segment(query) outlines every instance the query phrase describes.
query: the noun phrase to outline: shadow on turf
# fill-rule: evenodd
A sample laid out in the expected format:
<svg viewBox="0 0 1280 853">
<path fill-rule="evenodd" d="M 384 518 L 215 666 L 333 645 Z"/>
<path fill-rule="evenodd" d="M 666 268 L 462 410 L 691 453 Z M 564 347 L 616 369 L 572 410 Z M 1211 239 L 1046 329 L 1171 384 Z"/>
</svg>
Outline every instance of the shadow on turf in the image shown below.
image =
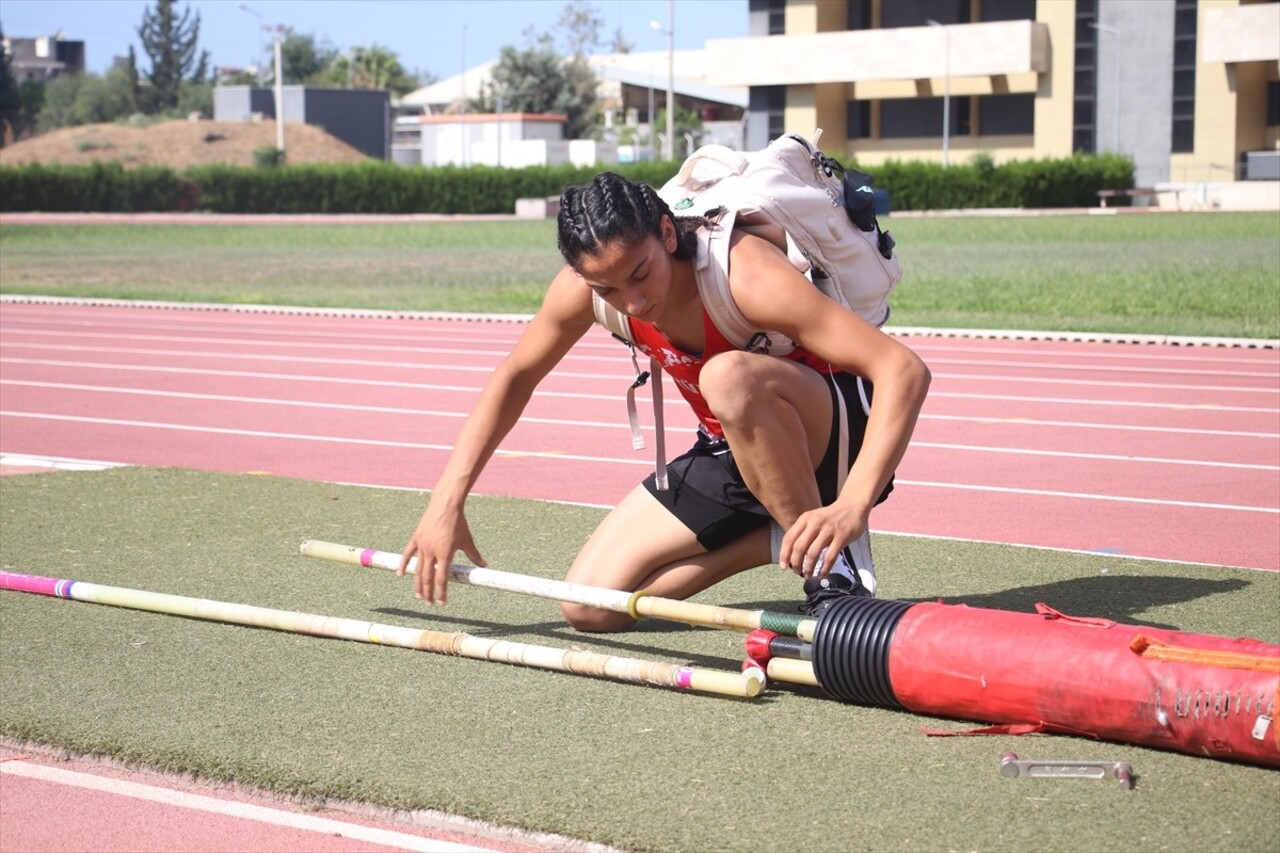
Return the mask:
<svg viewBox="0 0 1280 853">
<path fill-rule="evenodd" d="M 1209 579 L 1157 576 L 1106 575 L 1079 578 L 1014 588 L 996 592 L 964 595 L 941 599 L 943 603 L 1016 612 L 1034 612 L 1036 603 L 1044 603 L 1069 615 L 1112 619 L 1119 622 L 1173 630 L 1195 630 L 1195 626 L 1182 626 L 1163 624 L 1142 616 L 1152 608 L 1185 603 L 1210 596 L 1234 592 L 1247 588 L 1250 584 L 1242 579 Z M 743 609 L 785 609 L 795 603 L 772 601 L 740 604 Z M 927 597 L 903 600 L 914 602 L 936 601 L 940 599 Z"/>
<path fill-rule="evenodd" d="M 736 667 L 739 663 L 722 657 L 693 654 L 686 648 L 665 648 L 649 642 L 641 643 L 625 642 L 623 638 L 645 635 L 668 635 L 708 629 L 686 626 L 678 623 L 653 620 L 641 621 L 622 634 L 589 634 L 578 632 L 561 621 L 521 624 L 509 624 L 462 617 L 450 616 L 449 621 L 451 625 L 480 637 L 498 638 L 516 635 L 543 637 L 559 646 L 587 641 L 596 646 L 604 646 L 630 656 L 648 659 L 657 655 L 675 659 L 697 666 L 720 669 Z M 425 618 L 421 611 L 382 607 L 374 610 L 378 613 L 419 622 Z M 451 630 L 442 626 L 432 625 L 433 630 Z"/>
</svg>

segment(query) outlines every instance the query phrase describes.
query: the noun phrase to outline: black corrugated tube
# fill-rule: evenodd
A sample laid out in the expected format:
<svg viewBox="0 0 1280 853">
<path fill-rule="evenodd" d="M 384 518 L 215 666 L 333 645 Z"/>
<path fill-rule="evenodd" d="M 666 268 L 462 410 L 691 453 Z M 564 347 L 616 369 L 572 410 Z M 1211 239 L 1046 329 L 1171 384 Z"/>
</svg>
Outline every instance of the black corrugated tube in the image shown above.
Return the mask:
<svg viewBox="0 0 1280 853">
<path fill-rule="evenodd" d="M 903 614 L 913 605 L 909 602 L 858 597 L 848 597 L 833 603 L 820 617 L 814 633 L 812 655 L 815 675 L 823 688 L 834 697 L 857 704 L 897 708 L 903 708 L 894 695 L 889 676 L 888 651 L 896 627 Z"/>
</svg>

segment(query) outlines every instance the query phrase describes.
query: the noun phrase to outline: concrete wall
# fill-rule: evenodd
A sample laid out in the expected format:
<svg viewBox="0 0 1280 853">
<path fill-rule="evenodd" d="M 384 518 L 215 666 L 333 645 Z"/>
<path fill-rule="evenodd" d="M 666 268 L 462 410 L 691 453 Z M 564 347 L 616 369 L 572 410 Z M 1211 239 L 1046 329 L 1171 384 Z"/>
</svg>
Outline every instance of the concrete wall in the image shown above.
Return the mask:
<svg viewBox="0 0 1280 853">
<path fill-rule="evenodd" d="M 1154 183 L 1169 180 L 1169 159 L 1171 155 L 1173 39 L 1175 0 L 1104 0 L 1099 5 L 1099 24 L 1119 30 L 1119 36 L 1105 30 L 1098 33 L 1096 147 L 1099 152 L 1119 151 L 1132 157 L 1135 164 L 1135 181 L 1138 186 L 1151 187 Z M 1117 58 L 1119 87 L 1117 92 Z"/>
</svg>

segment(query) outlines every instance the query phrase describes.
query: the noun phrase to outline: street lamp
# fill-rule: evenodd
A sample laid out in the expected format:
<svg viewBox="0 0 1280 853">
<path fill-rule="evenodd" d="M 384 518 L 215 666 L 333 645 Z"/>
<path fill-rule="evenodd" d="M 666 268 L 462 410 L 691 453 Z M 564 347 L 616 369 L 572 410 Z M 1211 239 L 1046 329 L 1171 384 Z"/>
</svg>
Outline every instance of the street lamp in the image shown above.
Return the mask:
<svg viewBox="0 0 1280 853">
<path fill-rule="evenodd" d="M 269 25 L 263 23 L 262 15 L 251 8 L 243 2 L 237 2 L 237 8 L 247 12 L 258 18 L 263 30 L 273 33 L 274 65 L 274 71 L 275 79 L 274 92 L 277 138 L 277 148 L 283 157 L 285 149 L 284 118 L 283 114 L 282 41 L 289 28 L 281 24 Z"/>
<path fill-rule="evenodd" d="M 669 160 L 674 159 L 674 130 L 675 110 L 674 87 L 674 0 L 667 0 L 668 20 L 665 30 L 657 20 L 650 20 L 650 27 L 666 35 L 668 47 L 668 75 L 667 98 L 666 136 L 664 142 L 664 159 Z"/>
<path fill-rule="evenodd" d="M 949 34 L 948 27 L 935 20 L 929 18 L 926 22 L 929 26 L 941 29 L 944 39 L 944 103 L 942 161 L 944 168 L 949 166 L 949 138 L 950 116 L 950 55 Z"/>
<path fill-rule="evenodd" d="M 1111 35 L 1114 55 L 1114 66 L 1113 70 L 1114 86 L 1113 125 L 1113 140 L 1112 151 L 1119 154 L 1120 104 L 1121 100 L 1120 77 L 1120 64 L 1121 60 L 1120 45 L 1120 29 L 1090 21 L 1090 27 Z"/>
</svg>

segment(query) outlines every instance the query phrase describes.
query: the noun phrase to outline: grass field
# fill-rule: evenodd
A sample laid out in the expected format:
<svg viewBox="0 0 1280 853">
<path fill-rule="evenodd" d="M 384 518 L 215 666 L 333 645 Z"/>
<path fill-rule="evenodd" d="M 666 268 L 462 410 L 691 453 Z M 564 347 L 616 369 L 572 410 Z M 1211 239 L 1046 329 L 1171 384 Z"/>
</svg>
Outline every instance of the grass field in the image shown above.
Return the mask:
<svg viewBox="0 0 1280 853">
<path fill-rule="evenodd" d="M 893 297 L 894 325 L 1280 338 L 1280 216 L 1270 213 L 1209 214 L 966 218 L 952 219 L 890 218 L 907 276 Z M 415 310 L 521 313 L 535 311 L 546 284 L 560 264 L 552 222 L 326 225 L 12 226 L 0 230 L 0 292 L 11 293 Z"/>
<path fill-rule="evenodd" d="M 278 791 L 315 802 L 344 797 L 400 808 L 428 808 L 647 851 L 1035 850 L 1040 851 L 1273 850 L 1280 833 L 1280 773 L 1268 769 L 1064 736 L 929 738 L 920 728 L 965 729 L 971 724 L 844 704 L 811 690 L 781 687 L 754 701 L 721 699 L 507 666 L 4 592 L 0 597 L 0 734 Z M 172 593 L 734 670 L 742 658 L 741 635 L 651 621 L 624 635 L 588 636 L 566 629 L 555 603 L 455 585 L 446 609 L 423 609 L 391 574 L 307 560 L 296 549 L 305 537 L 396 550 L 421 511 L 421 495 L 269 478 L 171 470 L 120 469 L 95 473 L 57 473 L 0 478 L 0 564 L 6 569 Z M 876 539 L 885 598 L 935 600 L 1026 612 L 1042 600 L 1067 613 L 1279 641 L 1280 574 L 885 536 Z M 468 506 L 474 530 L 505 531 L 480 543 L 494 568 L 560 578 L 568 555 L 600 519 L 596 509 L 474 497 Z M 1010 748 L 1025 758 L 1129 761 L 1137 777 L 1134 790 L 1089 780 L 1010 780 L 999 775 L 999 756 Z M 697 598 L 711 603 L 787 611 L 799 597 L 795 579 L 773 568 L 738 575 Z"/>
</svg>

